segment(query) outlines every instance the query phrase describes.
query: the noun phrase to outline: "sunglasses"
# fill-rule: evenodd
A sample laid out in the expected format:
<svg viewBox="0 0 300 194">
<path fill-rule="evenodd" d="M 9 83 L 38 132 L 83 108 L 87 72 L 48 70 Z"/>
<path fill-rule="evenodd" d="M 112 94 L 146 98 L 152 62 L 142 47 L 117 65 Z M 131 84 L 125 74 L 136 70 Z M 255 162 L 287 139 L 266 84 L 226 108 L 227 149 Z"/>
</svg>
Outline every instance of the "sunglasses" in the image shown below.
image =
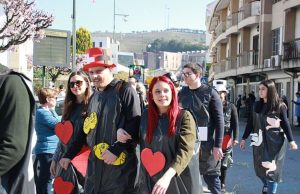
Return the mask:
<svg viewBox="0 0 300 194">
<path fill-rule="evenodd" d="M 70 88 L 74 88 L 75 87 L 75 83 L 77 87 L 81 87 L 83 83 L 84 82 L 80 80 L 76 80 L 78 81 L 72 82 L 69 83 L 70 87 Z"/>
</svg>

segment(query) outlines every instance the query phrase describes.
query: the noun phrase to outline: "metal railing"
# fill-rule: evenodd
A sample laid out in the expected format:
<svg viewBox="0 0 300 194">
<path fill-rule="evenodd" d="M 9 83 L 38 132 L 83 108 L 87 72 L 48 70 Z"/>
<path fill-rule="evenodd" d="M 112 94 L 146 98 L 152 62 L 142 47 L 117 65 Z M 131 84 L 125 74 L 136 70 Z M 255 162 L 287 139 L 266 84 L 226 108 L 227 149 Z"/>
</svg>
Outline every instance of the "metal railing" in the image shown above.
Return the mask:
<svg viewBox="0 0 300 194">
<path fill-rule="evenodd" d="M 237 25 L 238 21 L 238 13 L 234 13 L 232 14 L 227 17 L 226 26 L 227 29 L 235 25 Z"/>
<path fill-rule="evenodd" d="M 219 23 L 219 24 L 216 28 L 215 33 L 216 31 L 216 37 L 218 37 L 218 36 L 226 31 L 226 23 L 224 22 L 223 22 Z"/>
<path fill-rule="evenodd" d="M 238 22 L 239 22 L 251 16 L 256 16 L 261 14 L 261 2 L 259 1 L 253 1 L 255 2 L 248 3 L 241 7 L 238 14 Z"/>
<path fill-rule="evenodd" d="M 283 43 L 284 49 L 284 51 L 283 60 L 298 59 L 300 59 L 300 39 L 295 39 L 295 40 L 288 42 Z"/>
</svg>

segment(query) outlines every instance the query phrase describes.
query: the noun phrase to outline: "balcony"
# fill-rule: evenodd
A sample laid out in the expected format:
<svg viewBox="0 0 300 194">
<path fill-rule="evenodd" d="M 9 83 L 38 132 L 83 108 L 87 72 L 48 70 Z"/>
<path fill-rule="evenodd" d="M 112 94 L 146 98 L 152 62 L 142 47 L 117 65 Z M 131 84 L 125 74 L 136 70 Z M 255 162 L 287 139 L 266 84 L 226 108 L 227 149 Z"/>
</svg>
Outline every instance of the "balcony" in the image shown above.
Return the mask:
<svg viewBox="0 0 300 194">
<path fill-rule="evenodd" d="M 253 51 L 244 52 L 238 55 L 236 61 L 237 59 L 237 67 L 243 67 L 247 66 L 258 65 L 258 51 L 251 50 Z"/>
<path fill-rule="evenodd" d="M 236 57 L 230 57 L 226 58 L 226 71 L 230 70 L 238 68 L 237 67 L 237 62 Z"/>
<path fill-rule="evenodd" d="M 233 13 L 235 14 L 231 14 L 231 15 L 227 17 L 226 26 L 227 29 L 229 29 L 229 28 L 238 24 L 238 13 Z"/>
<path fill-rule="evenodd" d="M 283 60 L 300 59 L 300 38 L 298 39 L 296 39 L 293 41 L 283 43 L 284 49 L 284 51 Z"/>
<path fill-rule="evenodd" d="M 241 7 L 238 14 L 238 18 L 239 28 L 241 28 L 252 25 L 253 24 L 259 23 L 259 17 L 256 16 L 260 16 L 261 12 L 261 2 L 259 1 L 253 1 L 255 2 L 248 3 Z"/>
<path fill-rule="evenodd" d="M 225 32 L 226 28 L 226 23 L 224 22 L 223 22 L 219 23 L 220 24 L 216 27 L 215 34 L 216 32 L 216 37 L 220 36 L 221 34 Z"/>
</svg>

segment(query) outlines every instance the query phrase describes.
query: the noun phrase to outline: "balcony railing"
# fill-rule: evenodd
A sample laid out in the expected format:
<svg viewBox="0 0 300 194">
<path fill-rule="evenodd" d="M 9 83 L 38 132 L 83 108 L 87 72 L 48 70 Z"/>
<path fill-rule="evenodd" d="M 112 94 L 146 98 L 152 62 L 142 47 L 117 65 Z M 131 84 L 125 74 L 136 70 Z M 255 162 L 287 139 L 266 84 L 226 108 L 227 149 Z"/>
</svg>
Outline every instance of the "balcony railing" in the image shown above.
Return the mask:
<svg viewBox="0 0 300 194">
<path fill-rule="evenodd" d="M 233 13 L 235 14 L 231 14 L 231 15 L 227 17 L 226 27 L 227 29 L 235 25 L 237 25 L 238 21 L 238 13 Z"/>
<path fill-rule="evenodd" d="M 298 59 L 300 59 L 300 39 L 296 39 L 296 40 L 284 43 L 283 42 L 284 49 L 284 53 L 283 60 Z"/>
<path fill-rule="evenodd" d="M 251 50 L 253 51 L 244 52 L 238 55 L 236 59 L 237 63 L 237 67 L 243 67 L 253 65 L 258 65 L 258 51 Z"/>
<path fill-rule="evenodd" d="M 226 71 L 229 70 L 238 68 L 237 67 L 237 62 L 236 57 L 228 57 L 226 60 Z"/>
<path fill-rule="evenodd" d="M 225 32 L 226 28 L 226 23 L 225 22 L 221 22 L 216 28 L 215 33 L 216 31 L 216 37 L 217 37 L 224 32 Z"/>
<path fill-rule="evenodd" d="M 256 16 L 261 14 L 261 2 L 259 1 L 253 1 L 255 2 L 248 3 L 241 7 L 238 15 L 238 22 L 239 22 L 251 16 Z"/>
</svg>

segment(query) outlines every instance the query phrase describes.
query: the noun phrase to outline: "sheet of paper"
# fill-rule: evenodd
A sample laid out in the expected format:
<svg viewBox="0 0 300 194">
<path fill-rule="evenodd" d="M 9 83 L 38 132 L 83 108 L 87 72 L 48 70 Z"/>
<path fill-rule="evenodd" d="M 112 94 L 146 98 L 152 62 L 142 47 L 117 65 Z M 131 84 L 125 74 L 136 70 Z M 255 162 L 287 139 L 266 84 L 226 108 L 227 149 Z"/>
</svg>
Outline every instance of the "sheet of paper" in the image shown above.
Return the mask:
<svg viewBox="0 0 300 194">
<path fill-rule="evenodd" d="M 207 141 L 208 132 L 208 128 L 206 127 L 198 127 L 198 134 L 200 141 Z"/>
</svg>

